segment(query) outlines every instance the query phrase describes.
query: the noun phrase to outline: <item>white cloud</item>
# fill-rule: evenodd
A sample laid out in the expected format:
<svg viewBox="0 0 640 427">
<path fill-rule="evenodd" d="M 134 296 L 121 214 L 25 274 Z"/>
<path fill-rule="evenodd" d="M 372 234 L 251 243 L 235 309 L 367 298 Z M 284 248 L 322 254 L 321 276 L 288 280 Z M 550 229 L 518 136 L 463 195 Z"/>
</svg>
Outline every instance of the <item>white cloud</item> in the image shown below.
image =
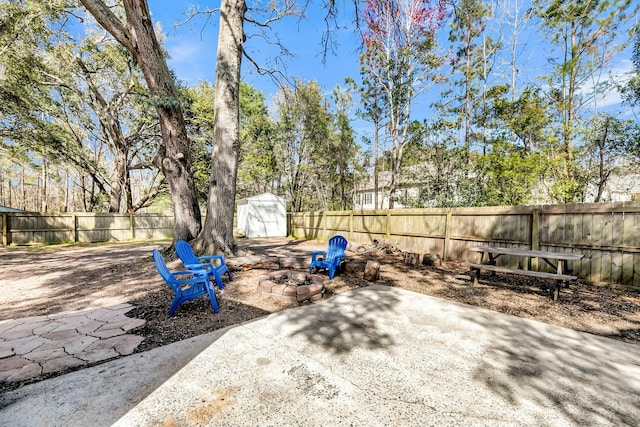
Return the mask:
<svg viewBox="0 0 640 427">
<path fill-rule="evenodd" d="M 626 60 L 621 60 L 619 64 L 609 70 L 609 75 L 612 81 L 619 85 L 626 83 L 630 78 L 634 68 L 631 60 L 625 59 Z M 616 86 L 613 89 L 604 94 L 599 101 L 599 105 L 604 108 L 621 104 L 622 98 Z"/>
<path fill-rule="evenodd" d="M 190 85 L 194 85 L 203 80 L 211 81 L 215 81 L 215 59 L 216 51 L 215 46 L 211 47 L 210 43 L 196 38 L 187 39 L 182 38 L 168 38 L 165 44 L 169 54 L 168 64 L 176 73 L 178 79 L 185 82 Z"/>
<path fill-rule="evenodd" d="M 198 61 L 202 56 L 202 52 L 204 44 L 196 40 L 180 39 L 176 39 L 174 40 L 167 40 L 166 47 L 169 52 L 171 62 Z"/>
</svg>

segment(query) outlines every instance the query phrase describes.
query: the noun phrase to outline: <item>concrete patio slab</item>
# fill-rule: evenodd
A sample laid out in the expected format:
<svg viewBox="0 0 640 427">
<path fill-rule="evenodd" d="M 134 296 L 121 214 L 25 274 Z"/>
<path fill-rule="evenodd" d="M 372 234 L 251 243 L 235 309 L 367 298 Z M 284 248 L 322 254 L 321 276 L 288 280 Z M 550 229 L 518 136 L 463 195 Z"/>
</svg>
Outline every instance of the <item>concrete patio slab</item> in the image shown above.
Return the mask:
<svg viewBox="0 0 640 427">
<path fill-rule="evenodd" d="M 373 286 L 338 295 L 318 304 L 286 310 L 237 326 L 17 389 L 0 397 L 0 424 L 17 426 L 86 425 L 147 426 L 151 425 L 380 426 L 452 425 L 529 426 L 637 425 L 640 414 L 640 353 L 635 345 L 447 301 L 395 288 Z"/>
</svg>

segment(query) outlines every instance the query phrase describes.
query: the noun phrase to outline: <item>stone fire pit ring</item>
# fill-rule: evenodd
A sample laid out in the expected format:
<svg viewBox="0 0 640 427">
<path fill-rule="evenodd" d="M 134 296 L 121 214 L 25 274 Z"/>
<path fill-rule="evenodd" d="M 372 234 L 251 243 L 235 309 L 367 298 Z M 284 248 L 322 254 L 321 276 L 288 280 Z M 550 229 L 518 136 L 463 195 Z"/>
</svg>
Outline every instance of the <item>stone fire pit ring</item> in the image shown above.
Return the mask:
<svg viewBox="0 0 640 427">
<path fill-rule="evenodd" d="M 289 302 L 296 302 L 301 303 L 305 301 L 316 301 L 322 299 L 324 291 L 324 279 L 320 276 L 310 274 L 303 272 L 288 270 L 280 270 L 264 275 L 258 277 L 258 289 L 262 296 L 269 296 Z"/>
</svg>

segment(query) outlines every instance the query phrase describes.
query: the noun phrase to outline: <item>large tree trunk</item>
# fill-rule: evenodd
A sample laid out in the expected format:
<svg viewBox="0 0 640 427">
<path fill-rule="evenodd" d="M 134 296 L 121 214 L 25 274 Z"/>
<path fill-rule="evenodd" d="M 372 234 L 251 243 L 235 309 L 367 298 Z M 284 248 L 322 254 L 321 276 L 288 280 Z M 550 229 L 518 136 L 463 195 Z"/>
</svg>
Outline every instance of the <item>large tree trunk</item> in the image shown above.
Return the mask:
<svg viewBox="0 0 640 427">
<path fill-rule="evenodd" d="M 147 0 L 123 0 L 127 20 L 124 24 L 116 17 L 102 0 L 80 0 L 84 6 L 107 31 L 113 35 L 115 39 L 132 53 L 141 68 L 151 95 L 159 118 L 163 143 L 154 158 L 154 165 L 162 170 L 169 184 L 174 212 L 174 240 L 180 239 L 191 240 L 197 236 L 201 229 L 201 217 L 194 180 L 191 170 L 191 158 L 183 114 L 179 104 L 179 95 L 154 31 Z"/>
<path fill-rule="evenodd" d="M 126 170 L 127 164 L 123 153 L 114 153 L 115 156 L 114 161 L 114 169 L 110 177 L 109 212 L 120 213 L 121 207 L 122 193 L 124 189 L 124 178 L 123 174 Z"/>
<path fill-rule="evenodd" d="M 214 136 L 212 156 L 212 165 L 207 212 L 202 232 L 194 245 L 194 250 L 206 253 L 222 253 L 228 255 L 236 253 L 237 248 L 233 235 L 233 225 L 237 169 L 239 150 L 239 94 L 241 61 L 244 37 L 243 28 L 246 6 L 244 0 L 222 0 L 221 6 L 217 57 L 214 113 Z"/>
</svg>

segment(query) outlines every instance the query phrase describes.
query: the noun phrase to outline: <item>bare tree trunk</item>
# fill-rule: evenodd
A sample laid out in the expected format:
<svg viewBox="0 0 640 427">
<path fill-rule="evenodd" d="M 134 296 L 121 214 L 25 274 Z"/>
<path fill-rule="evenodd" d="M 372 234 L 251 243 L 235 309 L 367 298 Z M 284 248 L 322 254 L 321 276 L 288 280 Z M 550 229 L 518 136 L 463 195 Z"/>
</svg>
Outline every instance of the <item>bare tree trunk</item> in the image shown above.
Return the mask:
<svg viewBox="0 0 640 427">
<path fill-rule="evenodd" d="M 573 138 L 575 111 L 575 101 L 577 89 L 577 71 L 576 66 L 572 66 L 569 73 L 569 93 L 567 102 L 567 130 L 565 134 L 565 146 L 567 158 L 568 177 L 571 184 L 574 184 L 575 180 L 575 176 L 573 162 Z M 576 49 L 575 34 L 575 25 L 572 21 L 571 26 L 571 64 L 577 64 L 579 59 Z"/>
<path fill-rule="evenodd" d="M 47 170 L 48 165 L 45 152 L 43 153 L 42 162 L 41 191 L 41 195 L 40 212 L 47 212 L 48 208 L 47 197 L 48 187 L 47 189 L 48 175 L 48 168 Z"/>
<path fill-rule="evenodd" d="M 607 170 L 605 166 L 605 158 L 606 142 L 608 138 L 609 127 L 609 123 L 607 119 L 604 125 L 604 130 L 602 138 L 596 141 L 596 147 L 598 151 L 598 156 L 599 160 L 598 169 L 599 173 L 598 180 L 598 185 L 597 194 L 594 201 L 595 203 L 599 203 L 601 200 L 609 177 L 611 173 L 611 170 Z"/>
<path fill-rule="evenodd" d="M 84 212 L 87 212 L 87 204 L 86 177 L 83 175 L 81 175 L 79 180 L 80 182 L 80 190 L 82 205 Z"/>
<path fill-rule="evenodd" d="M 68 172 L 65 172 L 64 197 L 64 203 L 63 212 L 69 212 L 69 200 L 70 194 L 69 196 L 70 191 L 69 184 L 69 176 Z"/>
<path fill-rule="evenodd" d="M 112 153 L 114 167 L 109 179 L 110 183 L 109 200 L 109 212 L 116 213 L 121 212 L 122 197 L 125 184 L 125 176 L 127 172 L 129 152 L 129 146 L 123 133 L 119 119 L 114 111 L 120 105 L 106 100 L 94 80 L 93 74 L 87 67 L 82 58 L 78 57 L 76 61 L 84 77 L 85 82 L 92 94 L 92 109 L 95 113 L 99 121 L 102 133 L 106 141 L 111 141 Z M 124 99 L 124 93 L 120 95 Z"/>
<path fill-rule="evenodd" d="M 471 72 L 471 40 L 470 29 L 468 29 L 466 33 L 465 48 L 465 71 L 464 76 L 465 80 L 464 85 L 465 85 L 464 122 L 464 130 L 465 134 L 464 139 L 465 154 L 467 158 L 468 163 L 470 159 L 471 131 L 470 133 L 471 123 L 470 117 L 471 111 L 471 89 L 470 91 L 471 80 L 470 76 Z"/>
<path fill-rule="evenodd" d="M 26 187 L 25 178 L 26 180 L 25 173 L 25 168 L 23 165 L 21 172 L 21 188 L 22 194 L 21 209 L 23 210 L 27 210 L 26 199 L 27 201 Z"/>
<path fill-rule="evenodd" d="M 122 195 L 124 188 L 124 171 L 126 171 L 127 165 L 127 161 L 123 152 L 113 153 L 116 157 L 114 160 L 114 169 L 110 179 L 109 212 L 117 213 L 121 212 L 121 205 Z"/>
<path fill-rule="evenodd" d="M 123 0 L 127 20 L 123 24 L 102 0 L 81 0 L 81 2 L 103 27 L 112 34 L 117 41 L 131 52 L 141 68 L 158 114 L 163 142 L 153 160 L 154 164 L 163 172 L 169 184 L 174 212 L 174 240 L 180 239 L 191 240 L 197 236 L 201 229 L 201 217 L 194 180 L 191 170 L 191 157 L 184 118 L 179 102 L 179 94 L 154 31 L 147 0 Z"/>
<path fill-rule="evenodd" d="M 194 244 L 194 250 L 206 253 L 236 254 L 237 248 L 233 235 L 233 225 L 237 169 L 239 149 L 239 93 L 241 61 L 244 38 L 243 27 L 246 8 L 244 0 L 222 0 L 221 5 L 218 43 L 214 111 L 214 137 L 212 155 L 212 165 L 207 212 L 202 232 Z"/>
<path fill-rule="evenodd" d="M 136 211 L 133 202 L 133 194 L 131 178 L 131 171 L 127 168 L 124 172 L 124 176 L 125 180 L 124 183 L 124 187 L 126 206 L 126 212 L 132 213 Z"/>
<path fill-rule="evenodd" d="M 397 187 L 397 183 L 399 167 L 396 166 L 395 154 L 392 150 L 391 171 L 388 198 L 388 209 L 394 209 L 395 201 L 395 195 Z"/>
<path fill-rule="evenodd" d="M 397 135 L 398 131 L 394 131 L 396 134 L 392 136 L 393 142 L 392 141 L 391 164 L 391 175 L 389 189 L 389 198 L 388 209 L 394 209 L 395 204 L 396 192 L 400 184 L 401 178 L 401 163 L 406 142 L 406 125 L 402 132 L 401 142 L 399 136 Z"/>
<path fill-rule="evenodd" d="M 374 209 L 379 209 L 379 174 L 378 165 L 379 143 L 379 134 L 380 130 L 379 127 L 379 121 L 376 116 L 374 119 Z"/>
</svg>

